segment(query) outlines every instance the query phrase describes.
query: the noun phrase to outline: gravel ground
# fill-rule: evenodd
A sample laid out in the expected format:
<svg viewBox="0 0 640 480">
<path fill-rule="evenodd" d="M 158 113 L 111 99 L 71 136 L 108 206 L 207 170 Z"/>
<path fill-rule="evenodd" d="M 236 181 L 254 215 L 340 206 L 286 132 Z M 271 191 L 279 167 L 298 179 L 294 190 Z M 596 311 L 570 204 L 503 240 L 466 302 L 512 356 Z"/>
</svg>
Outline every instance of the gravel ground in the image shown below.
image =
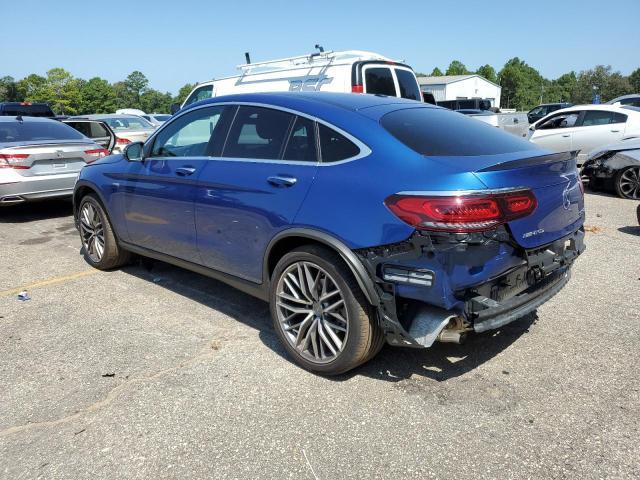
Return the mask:
<svg viewBox="0 0 640 480">
<path fill-rule="evenodd" d="M 640 312 L 637 293 L 640 285 L 640 231 L 634 214 L 637 203 L 603 195 L 587 194 L 587 251 L 577 262 L 570 285 L 531 316 L 493 333 L 474 336 L 463 345 L 440 345 L 421 351 L 386 347 L 374 361 L 348 374 L 331 380 L 310 374 L 289 363 L 271 328 L 267 305 L 210 279 L 160 263 L 137 265 L 109 273 L 93 271 L 83 260 L 67 202 L 5 208 L 0 215 L 0 478 L 320 478 L 472 478 L 640 478 L 640 434 Z M 31 301 L 17 301 L 17 293 L 27 285 Z"/>
</svg>

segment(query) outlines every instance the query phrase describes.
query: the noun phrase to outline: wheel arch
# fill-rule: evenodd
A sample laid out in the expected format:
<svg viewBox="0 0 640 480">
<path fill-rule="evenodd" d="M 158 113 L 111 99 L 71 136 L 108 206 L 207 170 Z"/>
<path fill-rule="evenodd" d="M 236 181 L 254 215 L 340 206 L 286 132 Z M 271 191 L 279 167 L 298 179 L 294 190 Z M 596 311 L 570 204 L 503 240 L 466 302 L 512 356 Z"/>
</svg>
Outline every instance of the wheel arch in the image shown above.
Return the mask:
<svg viewBox="0 0 640 480">
<path fill-rule="evenodd" d="M 293 249 L 308 244 L 317 244 L 328 248 L 339 254 L 351 271 L 369 303 L 374 306 L 379 305 L 380 300 L 373 281 L 362 263 L 351 249 L 338 239 L 327 233 L 307 228 L 292 228 L 281 232 L 272 239 L 267 248 L 264 258 L 264 264 L 263 268 L 265 284 L 268 284 L 277 263 L 282 256 Z"/>
<path fill-rule="evenodd" d="M 109 213 L 107 207 L 107 203 L 99 188 L 95 185 L 89 182 L 82 180 L 78 180 L 75 185 L 72 200 L 74 221 L 76 225 L 76 228 L 79 228 L 78 223 L 78 209 L 82 198 L 88 194 L 94 194 L 98 199 L 106 213 L 109 217 Z M 110 218 L 113 231 L 117 239 L 121 239 L 116 225 L 114 225 L 113 220 Z"/>
</svg>

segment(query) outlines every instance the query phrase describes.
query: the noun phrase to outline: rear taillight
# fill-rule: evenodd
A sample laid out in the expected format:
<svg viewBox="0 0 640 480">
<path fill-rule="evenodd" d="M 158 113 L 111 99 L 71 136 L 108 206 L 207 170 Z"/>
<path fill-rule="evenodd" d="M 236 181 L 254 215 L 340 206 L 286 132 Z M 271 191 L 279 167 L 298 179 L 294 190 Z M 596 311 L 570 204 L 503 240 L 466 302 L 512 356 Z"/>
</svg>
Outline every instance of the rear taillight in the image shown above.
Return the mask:
<svg viewBox="0 0 640 480">
<path fill-rule="evenodd" d="M 132 143 L 131 142 L 131 140 L 121 137 L 117 137 L 116 142 L 116 144 L 120 145 L 124 145 Z"/>
<path fill-rule="evenodd" d="M 529 190 L 520 190 L 513 192 L 482 195 L 438 196 L 392 195 L 385 200 L 385 204 L 398 218 L 420 230 L 443 231 L 461 233 L 486 231 L 505 223 L 531 214 L 537 208 L 537 202 L 533 193 Z"/>
<path fill-rule="evenodd" d="M 25 169 L 29 169 L 31 165 L 26 165 L 25 160 L 30 156 L 27 154 L 0 154 L 0 168 Z"/>
<path fill-rule="evenodd" d="M 352 93 L 364 93 L 364 89 L 363 85 L 352 85 Z"/>
<path fill-rule="evenodd" d="M 84 152 L 85 154 L 90 156 L 90 158 L 86 160 L 86 163 L 91 163 L 97 160 L 98 159 L 109 155 L 109 151 L 108 150 L 103 148 L 98 148 L 100 149 L 95 149 L 85 150 Z"/>
</svg>

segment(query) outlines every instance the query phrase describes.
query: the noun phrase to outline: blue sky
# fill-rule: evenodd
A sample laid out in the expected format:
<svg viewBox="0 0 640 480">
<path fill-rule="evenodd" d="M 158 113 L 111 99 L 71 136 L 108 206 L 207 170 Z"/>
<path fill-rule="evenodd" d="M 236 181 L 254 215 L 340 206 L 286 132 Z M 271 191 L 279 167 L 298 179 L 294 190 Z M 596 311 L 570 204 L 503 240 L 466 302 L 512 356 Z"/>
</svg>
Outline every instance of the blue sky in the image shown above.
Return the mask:
<svg viewBox="0 0 640 480">
<path fill-rule="evenodd" d="M 146 74 L 153 88 L 174 93 L 182 84 L 235 74 L 237 65 L 244 62 L 244 51 L 250 51 L 254 61 L 309 53 L 318 42 L 328 50 L 358 49 L 374 51 L 395 59 L 404 60 L 418 71 L 429 72 L 436 66 L 444 70 L 451 60 L 458 58 L 472 70 L 487 62 L 499 70 L 510 57 L 519 56 L 550 79 L 572 70 L 580 71 L 601 64 L 609 64 L 626 75 L 640 66 L 640 0 L 579 1 L 545 0 L 505 1 L 429 1 L 399 2 L 370 0 L 364 1 L 292 1 L 138 0 L 97 2 L 93 0 L 0 0 L 3 10 L 12 20 L 4 18 L 0 35 L 0 76 L 9 75 L 20 78 L 30 73 L 44 74 L 49 68 L 59 66 L 82 78 L 98 76 L 117 82 L 136 69 Z"/>
</svg>

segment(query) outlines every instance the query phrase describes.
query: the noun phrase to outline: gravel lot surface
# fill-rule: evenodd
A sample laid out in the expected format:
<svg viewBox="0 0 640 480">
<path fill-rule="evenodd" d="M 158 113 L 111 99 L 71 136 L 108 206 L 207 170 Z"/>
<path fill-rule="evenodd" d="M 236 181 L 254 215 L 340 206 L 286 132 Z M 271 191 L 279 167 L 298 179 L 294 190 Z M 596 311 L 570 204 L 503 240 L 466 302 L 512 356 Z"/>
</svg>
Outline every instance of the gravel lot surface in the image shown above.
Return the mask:
<svg viewBox="0 0 640 480">
<path fill-rule="evenodd" d="M 533 315 L 496 332 L 471 337 L 464 345 L 440 345 L 421 351 L 386 347 L 374 361 L 348 374 L 331 380 L 307 373 L 288 362 L 271 327 L 267 305 L 210 279 L 159 262 L 106 273 L 94 271 L 82 260 L 68 202 L 4 208 L 0 212 L 0 478 L 93 478 L 440 478 L 444 479 L 515 478 L 640 478 L 640 304 L 640 232 L 635 215 L 636 203 L 605 195 L 587 194 L 587 251 L 577 262 L 570 285 Z M 32 299 L 21 303 L 16 296 L 26 286 Z"/>
</svg>

